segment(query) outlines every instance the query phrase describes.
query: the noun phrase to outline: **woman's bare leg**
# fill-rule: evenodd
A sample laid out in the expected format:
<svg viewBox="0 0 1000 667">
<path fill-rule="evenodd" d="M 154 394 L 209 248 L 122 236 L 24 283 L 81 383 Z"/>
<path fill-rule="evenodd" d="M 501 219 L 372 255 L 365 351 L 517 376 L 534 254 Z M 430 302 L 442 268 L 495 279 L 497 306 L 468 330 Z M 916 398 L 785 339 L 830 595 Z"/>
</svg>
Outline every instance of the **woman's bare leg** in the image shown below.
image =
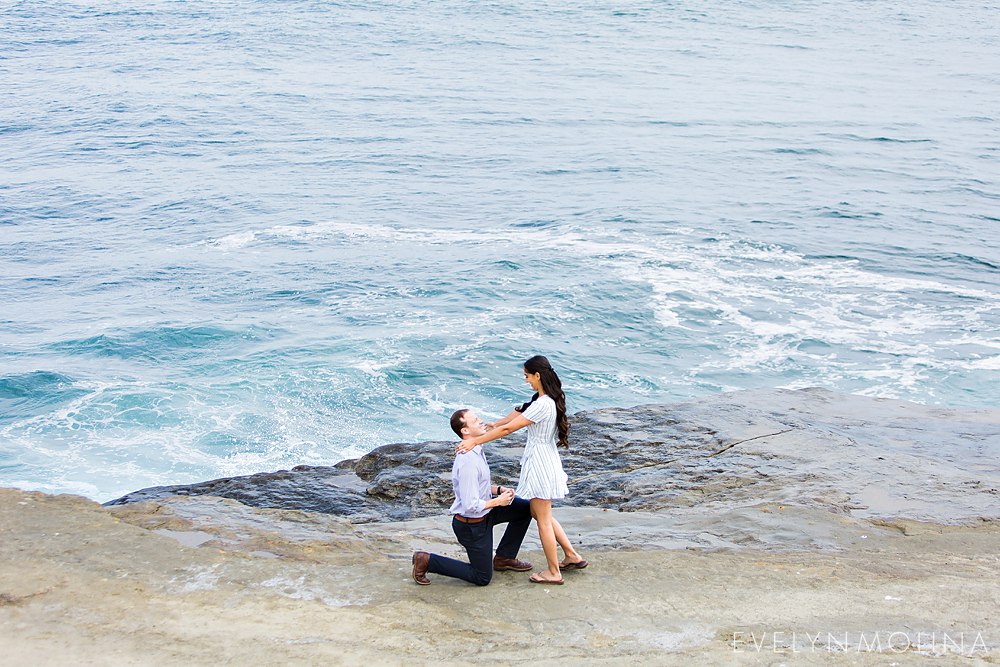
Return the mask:
<svg viewBox="0 0 1000 667">
<path fill-rule="evenodd" d="M 565 556 L 561 564 L 576 563 L 583 560 L 579 554 L 573 547 L 564 531 L 559 523 L 553 516 L 552 521 L 554 536 L 557 542 L 563 549 Z"/>
<path fill-rule="evenodd" d="M 554 521 L 551 510 L 551 500 L 547 499 L 532 498 L 530 502 L 532 513 L 535 518 L 542 547 L 548 566 L 547 570 L 537 573 L 538 578 L 556 581 L 562 578 L 559 567 L 556 538 L 553 525 Z"/>
</svg>

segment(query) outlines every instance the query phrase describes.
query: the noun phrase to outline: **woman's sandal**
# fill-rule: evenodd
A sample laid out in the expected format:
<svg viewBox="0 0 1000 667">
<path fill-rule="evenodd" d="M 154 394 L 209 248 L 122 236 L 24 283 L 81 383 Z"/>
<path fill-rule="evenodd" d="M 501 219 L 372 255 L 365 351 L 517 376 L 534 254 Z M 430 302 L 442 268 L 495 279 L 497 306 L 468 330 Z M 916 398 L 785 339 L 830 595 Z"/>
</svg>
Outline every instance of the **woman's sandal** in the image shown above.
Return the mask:
<svg viewBox="0 0 1000 667">
<path fill-rule="evenodd" d="M 560 570 L 581 570 L 586 568 L 589 564 L 588 560 L 581 559 L 580 561 L 569 563 L 560 563 L 559 566 Z"/>
<path fill-rule="evenodd" d="M 541 577 L 537 573 L 530 576 L 529 579 L 532 583 L 541 584 L 559 585 L 563 585 L 564 583 L 563 579 L 553 580 L 546 579 Z"/>
</svg>

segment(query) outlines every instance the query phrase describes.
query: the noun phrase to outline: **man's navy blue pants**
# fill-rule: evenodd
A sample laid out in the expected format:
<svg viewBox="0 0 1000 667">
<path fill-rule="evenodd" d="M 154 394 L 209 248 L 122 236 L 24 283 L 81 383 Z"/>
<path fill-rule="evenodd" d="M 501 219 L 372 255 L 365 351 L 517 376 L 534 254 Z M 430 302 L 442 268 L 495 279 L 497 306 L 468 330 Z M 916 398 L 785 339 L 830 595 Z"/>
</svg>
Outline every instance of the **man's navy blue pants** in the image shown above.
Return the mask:
<svg viewBox="0 0 1000 667">
<path fill-rule="evenodd" d="M 509 523 L 496 550 L 496 555 L 508 558 L 516 558 L 531 521 L 530 501 L 516 497 L 510 505 L 492 508 L 484 521 L 470 524 L 461 522 L 453 517 L 452 526 L 459 543 L 467 550 L 470 562 L 467 563 L 435 554 L 430 555 L 428 572 L 463 579 L 477 585 L 484 586 L 490 583 L 493 572 L 493 526 L 502 523 Z"/>
</svg>

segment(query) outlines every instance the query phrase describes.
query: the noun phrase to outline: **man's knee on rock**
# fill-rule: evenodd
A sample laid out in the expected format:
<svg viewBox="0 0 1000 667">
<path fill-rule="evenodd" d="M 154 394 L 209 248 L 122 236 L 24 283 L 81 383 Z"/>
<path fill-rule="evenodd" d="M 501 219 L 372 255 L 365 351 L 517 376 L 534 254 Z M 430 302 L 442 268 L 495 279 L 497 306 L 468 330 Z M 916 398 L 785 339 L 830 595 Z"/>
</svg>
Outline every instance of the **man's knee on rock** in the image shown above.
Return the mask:
<svg viewBox="0 0 1000 667">
<path fill-rule="evenodd" d="M 492 577 L 492 572 L 480 572 L 482 573 L 477 573 L 475 582 L 474 583 L 478 586 L 484 586 L 488 585 L 491 581 Z"/>
</svg>

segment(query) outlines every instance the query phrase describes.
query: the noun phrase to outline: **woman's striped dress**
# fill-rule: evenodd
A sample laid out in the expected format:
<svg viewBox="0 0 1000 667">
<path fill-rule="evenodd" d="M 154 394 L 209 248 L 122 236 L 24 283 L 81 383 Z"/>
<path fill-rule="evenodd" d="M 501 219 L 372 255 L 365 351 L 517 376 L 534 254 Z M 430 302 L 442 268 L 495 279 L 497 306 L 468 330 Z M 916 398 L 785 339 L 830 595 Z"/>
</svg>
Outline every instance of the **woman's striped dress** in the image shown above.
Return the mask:
<svg viewBox="0 0 1000 667">
<path fill-rule="evenodd" d="M 521 461 L 521 471 L 515 495 L 522 498 L 559 499 L 568 496 L 567 475 L 563 470 L 557 448 L 556 404 L 547 394 L 537 397 L 521 414 L 533 423 L 526 428 L 527 442 Z"/>
</svg>

